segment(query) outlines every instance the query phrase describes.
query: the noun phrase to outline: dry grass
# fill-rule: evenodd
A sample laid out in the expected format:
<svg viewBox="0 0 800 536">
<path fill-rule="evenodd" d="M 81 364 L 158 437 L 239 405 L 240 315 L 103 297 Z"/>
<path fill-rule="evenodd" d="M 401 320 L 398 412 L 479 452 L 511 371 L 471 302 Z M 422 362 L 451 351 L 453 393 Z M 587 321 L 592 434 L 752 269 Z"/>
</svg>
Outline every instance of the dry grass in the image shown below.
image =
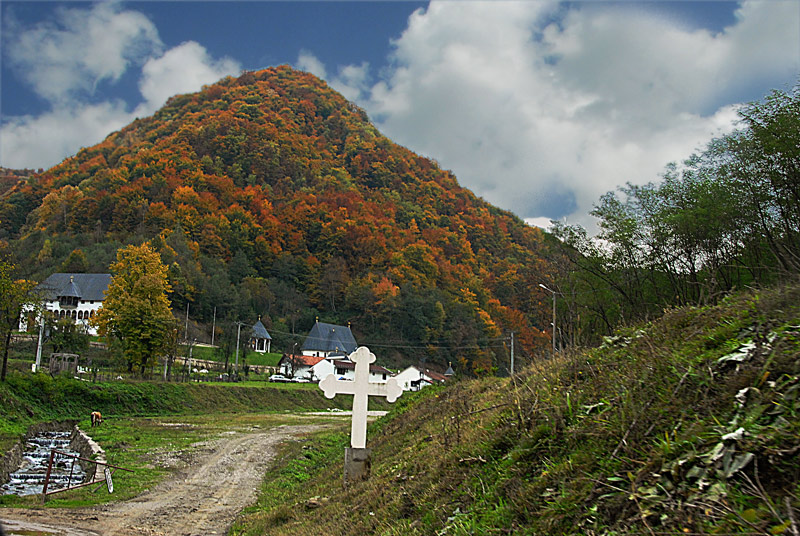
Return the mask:
<svg viewBox="0 0 800 536">
<path fill-rule="evenodd" d="M 370 534 L 393 535 L 462 534 L 588 534 L 778 533 L 792 529 L 791 520 L 799 501 L 797 453 L 800 449 L 800 311 L 800 289 L 795 286 L 737 295 L 714 307 L 672 309 L 657 322 L 621 331 L 600 348 L 564 353 L 554 360 L 540 361 L 512 378 L 468 380 L 403 398 L 390 415 L 368 431 L 374 463 L 370 480 L 342 489 L 341 476 L 345 434 L 323 437 L 286 454 L 283 465 L 267 478 L 261 503 L 243 518 L 232 534 Z M 718 360 L 749 342 L 757 348 L 740 362 Z M 288 460 L 309 459 L 300 482 L 287 466 Z M 739 438 L 721 439 L 740 427 L 746 432 Z M 305 506 L 311 497 L 326 498 L 313 508 Z M 740 402 L 744 388 L 750 399 Z"/>
</svg>

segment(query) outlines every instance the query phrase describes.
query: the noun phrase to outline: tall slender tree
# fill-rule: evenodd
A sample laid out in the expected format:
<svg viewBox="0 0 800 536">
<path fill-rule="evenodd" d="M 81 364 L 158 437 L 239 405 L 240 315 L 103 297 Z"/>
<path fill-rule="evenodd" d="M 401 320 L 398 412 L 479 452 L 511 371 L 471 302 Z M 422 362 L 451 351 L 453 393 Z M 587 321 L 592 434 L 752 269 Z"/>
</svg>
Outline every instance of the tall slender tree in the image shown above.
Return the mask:
<svg viewBox="0 0 800 536">
<path fill-rule="evenodd" d="M 33 301 L 32 292 L 35 286 L 34 282 L 23 280 L 14 280 L 13 275 L 15 268 L 14 264 L 5 259 L 0 259 L 0 344 L 2 344 L 2 368 L 0 372 L 0 381 L 6 381 L 8 354 L 11 338 L 11 334 L 18 322 L 24 304 Z"/>
</svg>

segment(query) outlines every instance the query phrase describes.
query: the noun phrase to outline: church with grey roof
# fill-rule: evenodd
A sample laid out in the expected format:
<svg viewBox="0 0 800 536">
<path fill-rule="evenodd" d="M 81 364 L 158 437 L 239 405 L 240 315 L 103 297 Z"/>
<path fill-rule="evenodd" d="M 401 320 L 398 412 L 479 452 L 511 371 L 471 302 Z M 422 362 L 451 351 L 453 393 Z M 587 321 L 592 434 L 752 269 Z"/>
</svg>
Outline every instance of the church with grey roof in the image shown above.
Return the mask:
<svg viewBox="0 0 800 536">
<path fill-rule="evenodd" d="M 96 330 L 89 322 L 97 313 L 105 299 L 105 295 L 111 280 L 111 275 L 99 273 L 92 274 L 78 273 L 53 273 L 36 288 L 42 297 L 44 309 L 56 319 L 67 317 L 73 319 L 76 325 L 84 327 L 87 334 L 96 335 Z M 28 315 L 23 313 L 19 326 L 21 331 L 27 330 Z"/>
</svg>

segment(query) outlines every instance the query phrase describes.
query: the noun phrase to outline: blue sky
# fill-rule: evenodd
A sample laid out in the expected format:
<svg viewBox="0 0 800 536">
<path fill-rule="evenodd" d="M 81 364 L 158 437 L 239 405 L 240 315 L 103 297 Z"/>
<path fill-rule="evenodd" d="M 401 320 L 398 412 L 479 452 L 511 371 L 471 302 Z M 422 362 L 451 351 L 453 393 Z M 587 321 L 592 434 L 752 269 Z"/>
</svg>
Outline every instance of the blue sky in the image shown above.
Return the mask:
<svg viewBox="0 0 800 536">
<path fill-rule="evenodd" d="M 763 98 L 771 89 L 791 89 L 800 75 L 800 3 L 795 0 L 592 2 L 519 1 L 349 2 L 43 2 L 0 2 L 2 13 L 2 78 L 0 82 L 0 166 L 48 168 L 137 118 L 154 113 L 172 94 L 193 92 L 227 75 L 284 63 L 312 72 L 366 110 L 380 131 L 399 143 L 434 159 L 457 175 L 459 182 L 492 203 L 536 224 L 562 218 L 591 227 L 589 212 L 600 195 L 626 182 L 641 183 L 657 180 L 667 162 L 683 160 L 713 137 L 733 129 L 738 104 Z"/>
</svg>

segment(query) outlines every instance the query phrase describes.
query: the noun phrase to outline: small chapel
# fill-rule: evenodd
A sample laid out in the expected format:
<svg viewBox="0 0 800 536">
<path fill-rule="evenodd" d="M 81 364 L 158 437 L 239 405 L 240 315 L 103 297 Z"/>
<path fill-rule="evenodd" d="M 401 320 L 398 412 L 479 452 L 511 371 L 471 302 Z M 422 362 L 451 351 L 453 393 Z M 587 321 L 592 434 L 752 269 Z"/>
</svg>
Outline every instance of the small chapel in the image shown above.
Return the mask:
<svg viewBox="0 0 800 536">
<path fill-rule="evenodd" d="M 258 353 L 270 353 L 271 337 L 261 320 L 261 316 L 259 316 L 257 322 L 252 327 L 252 333 L 250 341 L 252 350 Z"/>
</svg>

